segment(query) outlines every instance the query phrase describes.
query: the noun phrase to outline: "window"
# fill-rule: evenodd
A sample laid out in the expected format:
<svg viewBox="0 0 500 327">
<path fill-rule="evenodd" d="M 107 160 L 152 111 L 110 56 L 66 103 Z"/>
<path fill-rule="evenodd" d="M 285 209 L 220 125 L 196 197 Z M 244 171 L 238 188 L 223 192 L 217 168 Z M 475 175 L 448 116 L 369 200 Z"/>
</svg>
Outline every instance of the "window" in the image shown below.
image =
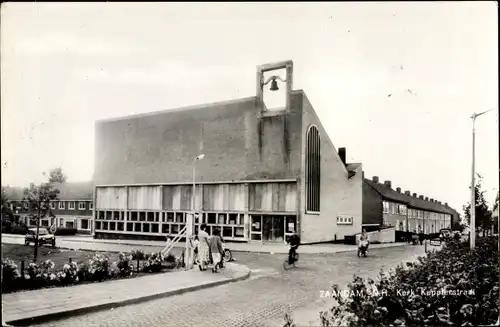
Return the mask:
<svg viewBox="0 0 500 327">
<path fill-rule="evenodd" d="M 387 201 L 383 201 L 383 213 L 389 213 L 389 203 Z"/>
<path fill-rule="evenodd" d="M 320 176 L 321 176 L 320 138 L 318 130 L 316 126 L 311 126 L 307 132 L 306 159 L 306 211 L 313 212 L 320 212 Z"/>
<path fill-rule="evenodd" d="M 91 200 L 89 203 L 89 210 L 93 210 L 93 203 Z"/>
<path fill-rule="evenodd" d="M 74 201 L 70 201 L 69 204 L 69 208 L 67 209 L 71 210 L 75 210 L 75 203 Z"/>
<path fill-rule="evenodd" d="M 79 202 L 79 210 L 85 210 L 86 209 L 85 202 Z"/>
<path fill-rule="evenodd" d="M 65 203 L 62 201 L 60 201 L 59 204 L 59 209 L 65 209 Z"/>
<path fill-rule="evenodd" d="M 89 229 L 89 223 L 88 219 L 82 219 L 81 222 L 81 229 Z"/>
<path fill-rule="evenodd" d="M 352 225 L 353 223 L 353 218 L 351 217 L 337 217 L 337 224 L 340 225 Z"/>
<path fill-rule="evenodd" d="M 29 207 L 29 203 L 28 202 L 24 202 L 23 206 L 25 207 L 23 208 L 27 210 Z"/>
<path fill-rule="evenodd" d="M 50 208 L 52 209 L 56 209 L 56 203 L 53 201 L 51 201 L 50 204 Z"/>
</svg>

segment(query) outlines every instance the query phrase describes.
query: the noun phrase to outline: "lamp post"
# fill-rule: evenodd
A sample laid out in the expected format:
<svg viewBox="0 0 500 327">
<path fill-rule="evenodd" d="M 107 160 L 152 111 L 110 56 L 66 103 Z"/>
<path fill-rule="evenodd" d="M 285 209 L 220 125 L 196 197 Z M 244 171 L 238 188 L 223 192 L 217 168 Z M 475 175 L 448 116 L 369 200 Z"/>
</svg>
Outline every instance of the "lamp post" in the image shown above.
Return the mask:
<svg viewBox="0 0 500 327">
<path fill-rule="evenodd" d="M 476 118 L 492 110 L 492 109 L 485 111 L 478 114 L 475 113 L 471 116 L 472 120 L 472 168 L 471 191 L 471 201 L 470 214 L 471 218 L 470 223 L 470 248 L 471 250 L 475 248 L 476 229 L 475 216 L 475 206 L 476 208 L 475 197 L 475 124 Z"/>
<path fill-rule="evenodd" d="M 193 262 L 193 249 L 189 246 L 189 242 L 193 234 L 194 228 L 194 223 L 195 223 L 194 219 L 196 208 L 196 183 L 195 185 L 196 177 L 196 162 L 204 158 L 204 154 L 200 154 L 193 159 L 192 167 L 193 173 L 193 184 L 192 195 L 192 211 L 191 215 L 188 215 L 186 243 L 186 269 L 191 269 Z"/>
</svg>

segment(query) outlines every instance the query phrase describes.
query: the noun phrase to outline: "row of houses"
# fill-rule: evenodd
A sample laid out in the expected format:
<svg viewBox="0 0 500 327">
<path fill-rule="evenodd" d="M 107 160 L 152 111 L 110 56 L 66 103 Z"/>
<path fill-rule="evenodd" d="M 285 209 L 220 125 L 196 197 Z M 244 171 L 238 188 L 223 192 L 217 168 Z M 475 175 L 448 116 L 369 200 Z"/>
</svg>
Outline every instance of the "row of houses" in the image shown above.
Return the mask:
<svg viewBox="0 0 500 327">
<path fill-rule="evenodd" d="M 58 201 L 53 201 L 50 203 L 51 211 L 55 217 L 45 217 L 40 221 L 40 225 L 44 227 L 50 227 L 54 226 L 58 227 L 75 228 L 79 233 L 90 234 L 93 228 L 93 207 L 94 203 L 93 198 L 94 186 L 93 182 L 84 182 L 74 183 L 58 183 L 54 185 L 60 192 Z M 37 222 L 33 219 L 29 219 L 28 202 L 24 200 L 23 188 L 17 187 L 4 187 L 11 211 L 14 215 L 14 219 L 29 226 L 35 226 Z"/>
<path fill-rule="evenodd" d="M 63 218 L 64 223 L 82 229 L 85 225 L 79 221 L 93 219 L 89 228 L 96 238 L 133 238 L 164 239 L 165 235 L 175 235 L 185 226 L 188 214 L 197 213 L 196 226 L 207 223 L 210 230 L 216 227 L 220 228 L 225 239 L 237 241 L 280 242 L 293 233 L 298 233 L 305 243 L 339 240 L 361 232 L 362 228 L 373 229 L 389 226 L 402 230 L 432 232 L 451 225 L 453 220 L 458 219 L 458 213 L 445 204 L 393 188 L 390 182 L 379 183 L 378 178 L 365 179 L 361 163 L 346 163 L 346 148 L 341 148 L 337 151 L 303 90 L 293 90 L 293 62 L 287 61 L 257 67 L 257 89 L 256 96 L 241 99 L 98 121 L 95 126 L 95 157 L 94 180 L 85 194 L 60 195 L 61 201 L 69 201 L 68 206 L 56 213 L 57 219 Z M 264 74 L 281 68 L 286 71 L 286 99 L 281 108 L 267 108 L 264 99 Z M 80 201 L 89 202 L 85 215 L 76 214 Z M 92 211 L 89 207 L 93 200 L 96 204 Z M 272 90 L 278 89 L 276 78 Z"/>
</svg>

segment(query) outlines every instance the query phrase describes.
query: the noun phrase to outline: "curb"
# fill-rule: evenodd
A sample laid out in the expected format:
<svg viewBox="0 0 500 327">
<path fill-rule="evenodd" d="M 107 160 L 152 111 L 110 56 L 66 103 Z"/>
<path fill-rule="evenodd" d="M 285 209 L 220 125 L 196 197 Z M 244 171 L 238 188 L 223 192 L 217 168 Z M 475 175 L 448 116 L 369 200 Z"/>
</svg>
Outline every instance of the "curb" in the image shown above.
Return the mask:
<svg viewBox="0 0 500 327">
<path fill-rule="evenodd" d="M 247 267 L 242 265 L 238 265 L 246 268 L 247 272 L 242 276 L 234 278 L 188 287 L 166 292 L 140 297 L 132 299 L 101 304 L 96 305 L 92 305 L 88 307 L 74 309 L 27 318 L 10 321 L 6 321 L 5 323 L 12 326 L 28 326 L 31 324 L 37 324 L 53 320 L 57 320 L 68 317 L 93 312 L 125 306 L 149 301 L 195 291 L 231 283 L 245 280 L 249 278 L 251 274 L 251 270 Z"/>
</svg>

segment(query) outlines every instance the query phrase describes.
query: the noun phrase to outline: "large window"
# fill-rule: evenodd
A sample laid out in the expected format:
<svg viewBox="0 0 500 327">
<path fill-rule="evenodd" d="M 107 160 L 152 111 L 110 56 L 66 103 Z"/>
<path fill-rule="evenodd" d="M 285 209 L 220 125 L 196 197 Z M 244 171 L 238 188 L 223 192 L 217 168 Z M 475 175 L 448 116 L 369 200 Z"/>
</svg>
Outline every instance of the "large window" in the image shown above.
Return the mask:
<svg viewBox="0 0 500 327">
<path fill-rule="evenodd" d="M 321 165 L 320 156 L 320 138 L 318 130 L 316 126 L 311 126 L 307 132 L 306 161 L 306 211 L 313 212 L 320 212 L 320 178 L 321 174 L 320 169 Z"/>
<path fill-rule="evenodd" d="M 383 213 L 389 213 L 389 202 L 385 201 L 383 201 Z"/>
</svg>

